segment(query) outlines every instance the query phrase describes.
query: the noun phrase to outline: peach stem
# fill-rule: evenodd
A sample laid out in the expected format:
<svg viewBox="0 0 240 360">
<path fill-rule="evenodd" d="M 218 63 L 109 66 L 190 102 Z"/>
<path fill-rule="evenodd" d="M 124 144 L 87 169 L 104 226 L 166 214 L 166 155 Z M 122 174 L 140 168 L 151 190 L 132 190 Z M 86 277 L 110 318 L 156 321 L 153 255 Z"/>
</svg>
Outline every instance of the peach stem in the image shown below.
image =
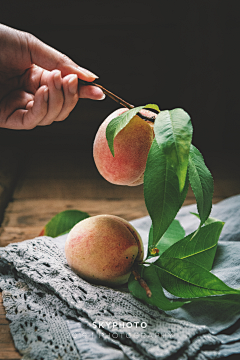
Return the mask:
<svg viewBox="0 0 240 360">
<path fill-rule="evenodd" d="M 128 103 L 124 100 L 119 97 L 108 90 L 106 89 L 102 86 L 93 82 L 89 82 L 79 79 L 78 78 L 79 83 L 83 85 L 92 85 L 101 88 L 102 92 L 107 95 L 115 101 L 127 108 L 130 109 L 134 108 L 134 106 Z"/>
<path fill-rule="evenodd" d="M 79 79 L 78 78 L 78 82 L 83 85 L 90 85 L 98 87 L 103 91 L 103 93 L 107 95 L 112 99 L 118 103 L 129 109 L 131 109 L 135 107 L 111 92 L 100 85 L 93 82 L 89 82 Z M 138 115 L 144 120 L 154 122 L 155 118 L 156 117 L 148 117 L 139 113 Z"/>
<path fill-rule="evenodd" d="M 133 276 L 134 274 L 135 280 L 137 280 L 138 281 L 140 285 L 146 292 L 147 297 L 150 298 L 152 295 L 152 293 L 146 282 L 143 278 L 142 279 L 140 275 L 136 270 L 132 270 Z"/>
</svg>

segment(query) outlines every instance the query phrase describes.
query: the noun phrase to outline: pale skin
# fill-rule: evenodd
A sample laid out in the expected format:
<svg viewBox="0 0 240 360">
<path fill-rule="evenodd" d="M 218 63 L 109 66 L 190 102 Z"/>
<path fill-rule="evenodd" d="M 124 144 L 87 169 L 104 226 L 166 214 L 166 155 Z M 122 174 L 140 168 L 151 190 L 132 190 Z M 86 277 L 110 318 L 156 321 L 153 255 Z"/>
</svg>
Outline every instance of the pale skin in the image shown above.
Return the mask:
<svg viewBox="0 0 240 360">
<path fill-rule="evenodd" d="M 97 76 L 88 70 L 79 66 L 65 55 L 44 43 L 31 34 L 14 29 L 0 24 L 0 127 L 5 128 L 23 130 L 32 129 L 38 126 L 49 125 L 56 121 L 61 121 L 67 118 L 69 114 L 77 104 L 79 98 L 87 98 L 95 100 L 102 100 L 105 96 L 100 88 L 93 86 L 84 86 L 78 84 L 78 78 L 90 82 L 95 80 Z"/>
</svg>

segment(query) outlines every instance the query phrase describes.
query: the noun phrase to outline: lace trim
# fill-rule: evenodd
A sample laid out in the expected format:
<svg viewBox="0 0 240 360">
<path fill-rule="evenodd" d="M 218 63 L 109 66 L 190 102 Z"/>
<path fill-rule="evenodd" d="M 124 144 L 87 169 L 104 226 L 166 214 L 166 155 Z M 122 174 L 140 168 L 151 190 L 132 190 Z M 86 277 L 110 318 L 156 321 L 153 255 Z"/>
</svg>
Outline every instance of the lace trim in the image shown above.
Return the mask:
<svg viewBox="0 0 240 360">
<path fill-rule="evenodd" d="M 66 360 L 79 359 L 79 355 L 73 339 L 70 334 L 61 310 L 62 304 L 56 297 L 45 293 L 20 280 L 13 278 L 8 275 L 2 275 L 0 282 L 0 286 L 3 290 L 2 295 L 3 295 L 4 303 L 7 314 L 7 318 L 11 321 L 10 325 L 10 329 L 13 336 L 15 345 L 23 356 L 23 359 L 35 359 L 44 360 L 61 358 Z"/>
</svg>

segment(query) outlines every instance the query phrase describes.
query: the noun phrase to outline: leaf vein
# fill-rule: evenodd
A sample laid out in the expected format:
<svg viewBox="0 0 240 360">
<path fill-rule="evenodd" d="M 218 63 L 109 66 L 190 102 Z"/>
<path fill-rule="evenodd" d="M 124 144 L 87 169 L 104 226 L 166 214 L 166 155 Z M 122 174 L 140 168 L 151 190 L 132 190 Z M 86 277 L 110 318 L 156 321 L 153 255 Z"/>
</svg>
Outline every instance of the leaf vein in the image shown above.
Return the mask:
<svg viewBox="0 0 240 360">
<path fill-rule="evenodd" d="M 187 284 L 188 286 L 191 285 L 198 287 L 198 288 L 208 290 L 220 292 L 229 292 L 229 290 L 224 290 L 208 288 L 183 279 L 177 275 L 173 273 L 172 273 L 166 269 L 163 268 L 155 265 L 154 264 L 153 262 L 152 266 L 156 266 L 154 267 L 159 268 L 163 271 L 164 271 L 174 277 L 179 279 Z M 235 290 L 234 288 L 233 290 Z"/>
</svg>

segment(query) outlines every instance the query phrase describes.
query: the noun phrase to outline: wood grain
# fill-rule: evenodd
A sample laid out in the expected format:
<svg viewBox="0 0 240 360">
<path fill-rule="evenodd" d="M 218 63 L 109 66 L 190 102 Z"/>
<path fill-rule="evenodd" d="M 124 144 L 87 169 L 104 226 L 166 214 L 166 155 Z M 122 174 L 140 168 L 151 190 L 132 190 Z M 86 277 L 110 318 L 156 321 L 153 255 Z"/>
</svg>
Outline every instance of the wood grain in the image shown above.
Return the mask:
<svg viewBox="0 0 240 360">
<path fill-rule="evenodd" d="M 135 199 L 131 200 L 101 200 L 81 199 L 77 200 L 43 199 L 32 199 L 28 200 L 17 200 L 9 204 L 6 210 L 0 238 L 0 246 L 5 246 L 10 243 L 17 242 L 36 237 L 51 218 L 58 213 L 65 210 L 76 209 L 89 213 L 91 215 L 106 214 L 113 214 L 129 220 L 147 215 L 147 211 L 145 205 L 144 200 L 139 200 Z"/>
<path fill-rule="evenodd" d="M 17 178 L 21 170 L 22 165 L 24 157 L 24 152 L 15 148 L 11 147 L 4 147 L 0 146 L 0 155 L 1 153 L 0 160 L 0 225 L 2 220 L 5 208 L 6 207 L 13 192 L 16 184 Z"/>
<path fill-rule="evenodd" d="M 16 351 L 13 340 L 11 335 L 9 326 L 9 322 L 6 318 L 6 313 L 3 304 L 2 294 L 0 290 L 0 360 L 6 359 L 10 360 L 21 359 L 21 355 Z"/>
</svg>

